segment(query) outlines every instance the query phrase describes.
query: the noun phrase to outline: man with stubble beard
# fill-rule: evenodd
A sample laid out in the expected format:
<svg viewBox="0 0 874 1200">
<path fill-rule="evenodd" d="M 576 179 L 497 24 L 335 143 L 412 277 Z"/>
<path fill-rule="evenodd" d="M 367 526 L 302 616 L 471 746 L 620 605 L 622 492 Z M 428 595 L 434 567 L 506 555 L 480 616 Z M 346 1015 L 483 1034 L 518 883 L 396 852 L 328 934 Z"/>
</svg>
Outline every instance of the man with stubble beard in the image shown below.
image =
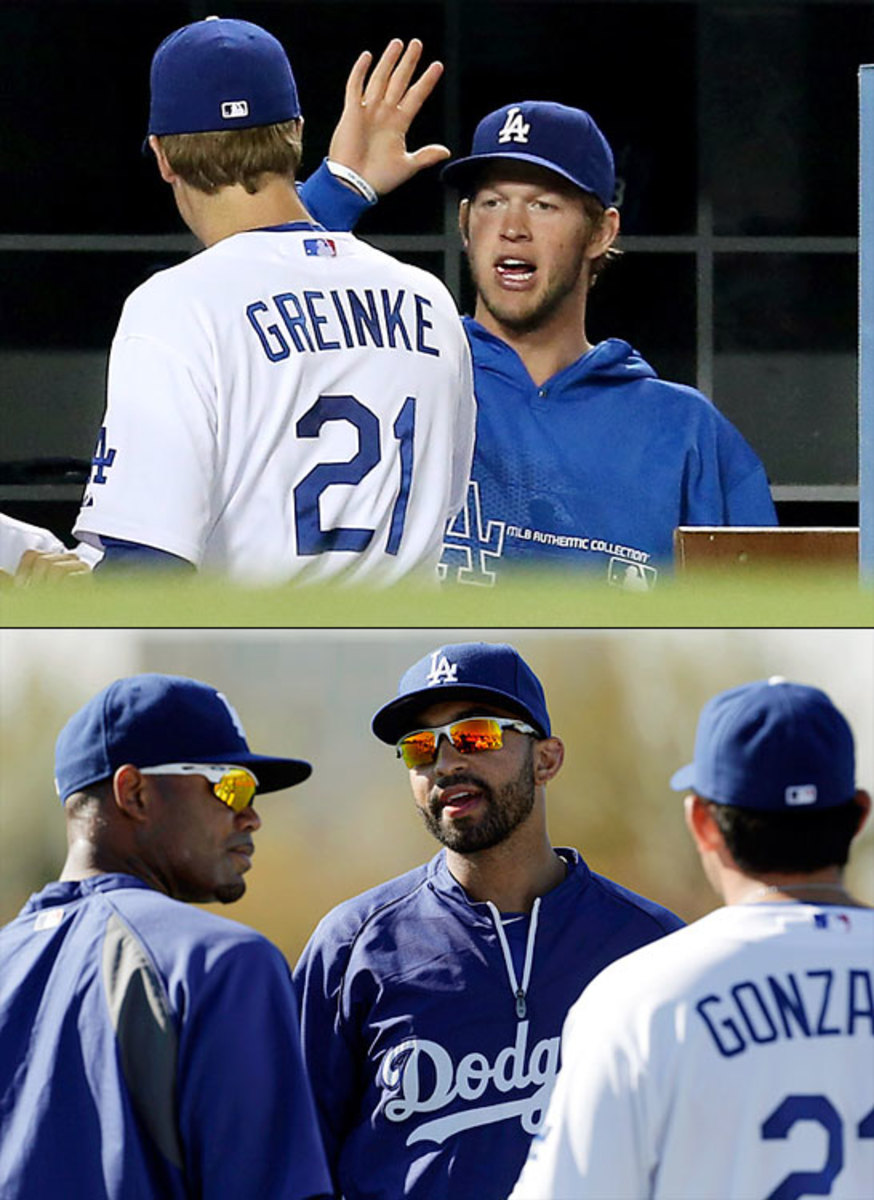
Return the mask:
<svg viewBox="0 0 874 1200">
<path fill-rule="evenodd" d="M 409 773 L 416 808 L 442 848 L 431 861 L 338 906 L 320 922 L 293 973 L 301 1008 L 302 1039 L 334 1187 L 347 1200 L 410 1197 L 420 1200 L 504 1200 L 540 1126 L 558 1066 L 560 1034 L 566 1012 L 588 982 L 608 963 L 682 925 L 671 912 L 592 872 L 575 849 L 553 849 L 547 832 L 546 789 L 561 769 L 564 747 L 552 731 L 542 687 L 530 667 L 510 645 L 473 642 L 441 646 L 412 666 L 402 677 L 397 696 L 376 713 L 371 727 L 379 740 L 395 746 Z"/>
<path fill-rule="evenodd" d="M 650 590 L 673 564 L 673 534 L 676 526 L 770 526 L 778 523 L 765 470 L 754 449 L 704 394 L 692 387 L 666 380 L 621 335 L 590 340 L 587 329 L 591 291 L 616 251 L 621 216 L 614 204 L 616 181 L 612 147 L 589 112 L 548 100 L 506 104 L 485 116 L 476 127 L 470 154 L 446 164 L 440 178 L 459 195 L 459 227 L 475 291 L 474 313 L 463 320 L 471 350 L 477 406 L 475 451 L 465 506 L 447 525 L 439 573 L 449 582 L 490 586 L 519 570 L 581 574 L 623 589 Z M 380 181 L 376 122 L 366 127 L 353 104 L 348 103 L 332 151 L 348 166 L 375 180 L 374 194 L 392 190 Z M 318 219 L 333 229 L 332 198 L 327 195 L 317 208 Z"/>
</svg>

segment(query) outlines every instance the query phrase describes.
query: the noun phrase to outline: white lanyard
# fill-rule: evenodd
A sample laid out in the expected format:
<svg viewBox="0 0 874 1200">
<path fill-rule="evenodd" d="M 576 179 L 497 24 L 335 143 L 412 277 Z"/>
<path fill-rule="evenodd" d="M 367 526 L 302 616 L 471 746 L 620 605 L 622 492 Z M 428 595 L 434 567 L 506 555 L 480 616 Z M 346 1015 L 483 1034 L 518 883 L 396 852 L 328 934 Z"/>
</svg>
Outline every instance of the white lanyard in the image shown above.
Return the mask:
<svg viewBox="0 0 874 1200">
<path fill-rule="evenodd" d="M 534 946 L 540 905 L 541 901 L 539 897 L 534 900 L 531 912 L 521 984 L 518 982 L 507 937 L 504 929 L 500 912 L 491 900 L 486 902 L 492 915 L 502 950 L 511 987 L 515 1000 L 517 1017 L 521 1020 L 525 1018 L 527 1013 L 527 1004 L 526 999 L 532 967 Z"/>
</svg>

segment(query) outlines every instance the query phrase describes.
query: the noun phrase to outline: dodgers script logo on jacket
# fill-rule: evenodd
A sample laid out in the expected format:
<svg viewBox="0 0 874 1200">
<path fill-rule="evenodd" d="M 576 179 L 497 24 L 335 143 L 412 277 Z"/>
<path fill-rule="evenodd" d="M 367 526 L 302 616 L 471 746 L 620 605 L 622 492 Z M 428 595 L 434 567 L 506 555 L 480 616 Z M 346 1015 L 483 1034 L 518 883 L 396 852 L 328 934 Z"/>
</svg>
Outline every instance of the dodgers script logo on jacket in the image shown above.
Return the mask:
<svg viewBox="0 0 874 1200">
<path fill-rule="evenodd" d="M 471 1052 L 455 1062 L 450 1051 L 436 1041 L 415 1038 L 401 1043 L 385 1055 L 378 1080 L 388 1093 L 382 1111 L 389 1121 L 413 1123 L 405 1144 L 427 1141 L 438 1143 L 465 1129 L 518 1118 L 525 1132 L 532 1135 L 540 1130 L 559 1065 L 560 1037 L 543 1038 L 528 1051 L 529 1021 L 519 1022 L 514 1044 L 501 1050 L 491 1063 L 485 1053 Z M 418 1122 L 412 1120 L 418 1116 L 437 1113 L 461 1099 L 470 1107 Z M 535 1092 L 520 1097 L 514 1094 L 536 1086 Z"/>
</svg>

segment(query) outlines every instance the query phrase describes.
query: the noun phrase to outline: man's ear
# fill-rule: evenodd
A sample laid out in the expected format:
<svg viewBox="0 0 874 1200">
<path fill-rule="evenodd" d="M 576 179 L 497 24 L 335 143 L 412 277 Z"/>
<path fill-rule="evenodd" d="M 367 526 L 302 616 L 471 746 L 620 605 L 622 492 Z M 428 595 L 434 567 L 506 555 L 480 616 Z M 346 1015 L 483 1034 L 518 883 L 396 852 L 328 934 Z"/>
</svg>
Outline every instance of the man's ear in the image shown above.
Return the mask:
<svg viewBox="0 0 874 1200">
<path fill-rule="evenodd" d="M 458 226 L 465 251 L 468 247 L 469 243 L 469 235 L 468 237 L 470 214 L 470 201 L 467 197 L 460 201 L 458 213 Z"/>
<path fill-rule="evenodd" d="M 534 765 L 535 783 L 540 784 L 546 784 L 555 777 L 561 768 L 564 760 L 564 745 L 561 739 L 556 737 L 551 737 L 538 741 L 535 746 Z"/>
<path fill-rule="evenodd" d="M 150 135 L 148 139 L 148 143 L 155 156 L 159 171 L 163 180 L 169 184 L 173 183 L 177 177 L 170 166 L 166 155 L 160 143 L 159 138 L 154 135 Z"/>
<path fill-rule="evenodd" d="M 619 211 L 613 206 L 605 210 L 598 225 L 593 231 L 589 242 L 585 250 L 585 257 L 591 259 L 599 257 L 609 249 L 615 241 L 619 233 L 620 221 Z"/>
<path fill-rule="evenodd" d="M 686 795 L 684 803 L 684 814 L 687 827 L 698 850 L 701 854 L 718 849 L 723 843 L 722 835 L 710 809 L 708 802 L 693 792 Z"/>
<path fill-rule="evenodd" d="M 872 803 L 870 793 L 860 788 L 856 793 L 854 799 L 855 803 L 860 810 L 856 835 L 860 833 L 864 826 L 870 814 Z"/>
<path fill-rule="evenodd" d="M 130 763 L 118 768 L 113 776 L 112 785 L 113 797 L 116 807 L 122 815 L 137 821 L 145 820 L 149 810 L 146 779 L 137 768 Z"/>
</svg>

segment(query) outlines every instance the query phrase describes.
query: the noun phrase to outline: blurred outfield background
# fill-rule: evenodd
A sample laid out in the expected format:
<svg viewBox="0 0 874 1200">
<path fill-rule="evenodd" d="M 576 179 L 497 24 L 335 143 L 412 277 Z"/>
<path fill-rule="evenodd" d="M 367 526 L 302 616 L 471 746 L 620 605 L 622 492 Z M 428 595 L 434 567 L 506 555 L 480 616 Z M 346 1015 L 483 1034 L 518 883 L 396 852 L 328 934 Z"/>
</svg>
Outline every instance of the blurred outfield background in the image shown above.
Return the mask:
<svg viewBox="0 0 874 1200">
<path fill-rule="evenodd" d="M 393 693 L 405 667 L 446 640 L 509 640 L 520 649 L 544 682 L 556 733 L 567 742 L 567 764 L 548 792 L 552 841 L 577 846 L 594 868 L 666 904 L 689 920 L 716 906 L 683 827 L 681 798 L 668 788 L 669 774 L 691 758 L 698 708 L 714 691 L 776 673 L 824 687 L 848 716 L 857 736 L 859 784 L 874 790 L 874 631 L 858 629 L 699 629 L 567 630 L 468 628 L 341 630 L 1 630 L 0 648 L 0 923 L 11 919 L 30 892 L 58 874 L 65 854 L 64 820 L 52 784 L 53 745 L 59 726 L 94 692 L 118 676 L 147 669 L 193 675 L 220 687 L 238 709 L 256 751 L 305 756 L 315 765 L 312 778 L 295 790 L 266 797 L 258 806 L 264 821 L 245 899 L 220 911 L 263 930 L 293 961 L 317 921 L 334 903 L 430 857 L 437 847 L 420 827 L 403 767 L 369 731 L 370 716 Z M 874 831 L 871 827 L 858 845 L 849 881 L 861 897 L 874 904 Z"/>
<path fill-rule="evenodd" d="M 813 627 L 874 627 L 874 586 L 861 587 L 853 571 L 793 566 L 778 572 L 759 567 L 739 567 L 731 572 L 698 573 L 664 580 L 650 593 L 627 592 L 580 576 L 538 574 L 505 579 L 495 588 L 400 583 L 382 591 L 338 585 L 293 585 L 276 588 L 245 588 L 202 576 L 172 581 L 153 576 L 110 581 L 78 576 L 54 585 L 10 586 L 0 591 L 0 616 L 4 627 L 290 627 L 406 627 L 471 626 L 518 627 Z"/>
</svg>

